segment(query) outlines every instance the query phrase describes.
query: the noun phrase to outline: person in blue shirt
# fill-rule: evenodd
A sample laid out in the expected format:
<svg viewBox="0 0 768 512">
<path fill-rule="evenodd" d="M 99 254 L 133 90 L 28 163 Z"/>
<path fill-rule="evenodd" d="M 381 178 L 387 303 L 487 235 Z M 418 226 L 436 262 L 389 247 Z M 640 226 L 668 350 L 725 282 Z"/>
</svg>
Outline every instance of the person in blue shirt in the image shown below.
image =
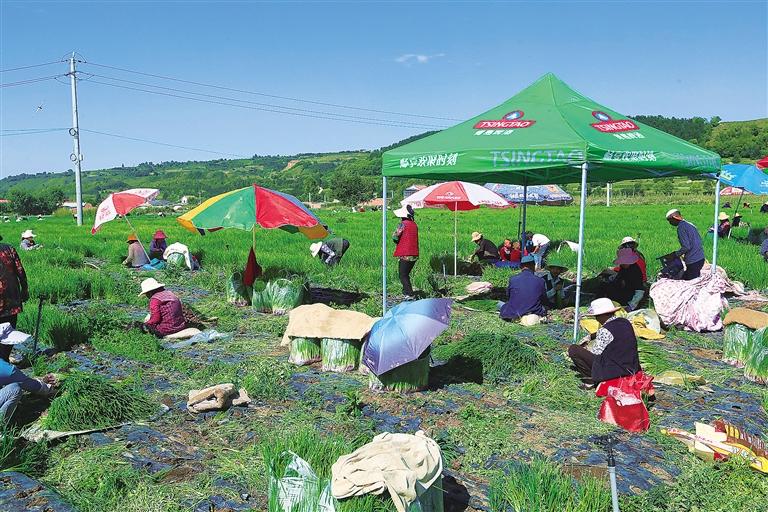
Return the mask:
<svg viewBox="0 0 768 512">
<path fill-rule="evenodd" d="M 47 375 L 41 379 L 32 379 L 18 369 L 12 364 L 4 360 L 0 360 L 0 423 L 8 423 L 22 397 L 22 392 L 26 391 L 45 396 L 52 394 L 56 379 L 51 375 Z M 0 328 L 0 344 L 7 345 L 14 345 L 26 340 L 30 336 L 14 330 L 10 323 L 1 323 Z"/>
<path fill-rule="evenodd" d="M 686 269 L 682 277 L 683 280 L 692 280 L 700 277 L 701 270 L 705 262 L 705 256 L 701 237 L 697 230 L 696 226 L 685 220 L 678 209 L 673 209 L 667 212 L 666 217 L 667 221 L 673 226 L 677 227 L 677 232 L 678 238 L 681 248 L 674 253 L 678 257 L 682 258 L 686 264 Z"/>
<path fill-rule="evenodd" d="M 534 256 L 526 255 L 521 260 L 521 271 L 510 278 L 507 290 L 507 300 L 500 308 L 500 318 L 507 321 L 513 321 L 530 314 L 534 314 L 542 317 L 546 315 L 545 305 L 547 301 L 545 280 L 534 274 L 535 264 Z"/>
</svg>

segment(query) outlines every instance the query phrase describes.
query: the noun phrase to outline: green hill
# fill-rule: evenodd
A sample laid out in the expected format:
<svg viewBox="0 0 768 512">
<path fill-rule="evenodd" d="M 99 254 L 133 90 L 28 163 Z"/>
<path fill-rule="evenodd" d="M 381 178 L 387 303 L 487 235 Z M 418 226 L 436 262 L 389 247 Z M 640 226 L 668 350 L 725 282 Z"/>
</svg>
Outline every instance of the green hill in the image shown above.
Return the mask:
<svg viewBox="0 0 768 512">
<path fill-rule="evenodd" d="M 332 153 L 285 155 L 259 155 L 246 159 L 151 163 L 146 162 L 133 167 L 124 167 L 86 171 L 83 175 L 83 197 L 87 201 L 95 204 L 112 191 L 129 188 L 150 186 L 161 190 L 160 198 L 176 201 L 185 196 L 208 197 L 253 183 L 291 193 L 304 200 L 340 200 L 351 203 L 375 197 L 380 190 L 381 152 L 430 134 L 427 132 L 374 151 L 352 151 Z M 732 122 L 721 122 L 717 116 L 709 120 L 700 117 L 684 118 L 638 115 L 635 119 L 717 152 L 727 161 L 754 161 L 768 153 L 768 119 Z M 21 190 L 38 196 L 59 189 L 71 197 L 74 186 L 74 174 L 72 170 L 61 173 L 23 174 L 0 179 L 0 197 L 11 198 Z M 660 180 L 618 183 L 615 192 L 639 195 L 649 192 L 666 194 L 680 190 L 703 194 L 709 193 L 710 187 L 705 183 L 688 184 L 688 180 Z M 398 196 L 413 180 L 392 180 L 394 195 Z M 591 188 L 600 188 L 601 184 L 591 184 Z"/>
</svg>

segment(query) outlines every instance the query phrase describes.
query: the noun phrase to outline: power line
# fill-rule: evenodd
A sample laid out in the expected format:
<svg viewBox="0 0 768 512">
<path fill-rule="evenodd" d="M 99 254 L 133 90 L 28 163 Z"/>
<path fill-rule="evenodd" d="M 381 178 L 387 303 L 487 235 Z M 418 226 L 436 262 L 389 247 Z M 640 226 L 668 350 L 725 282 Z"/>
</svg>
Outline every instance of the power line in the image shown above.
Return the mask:
<svg viewBox="0 0 768 512">
<path fill-rule="evenodd" d="M 30 79 L 13 82 L 4 83 L 0 83 L 0 88 L 24 85 L 40 82 L 48 80 L 52 80 L 61 77 L 66 76 L 66 74 L 57 74 L 43 77 L 39 77 Z"/>
<path fill-rule="evenodd" d="M 134 141 L 147 143 L 176 148 L 209 153 L 214 154 L 232 156 L 240 158 L 250 158 L 250 156 L 212 150 L 186 146 L 176 145 L 152 140 L 133 137 L 117 134 L 82 128 L 81 131 L 84 132 L 117 138 Z"/>
<path fill-rule="evenodd" d="M 374 109 L 305 99 L 271 94 L 234 88 L 182 79 L 139 71 L 113 66 L 84 61 L 84 64 L 151 77 L 199 86 L 212 88 L 247 94 L 255 95 L 277 99 L 307 103 L 331 107 L 394 115 L 449 121 L 463 121 L 463 119 L 417 114 Z"/>
<path fill-rule="evenodd" d="M 17 67 L 0 70 L 0 73 L 15 71 L 28 69 L 46 66 L 54 64 L 58 64 L 64 62 L 63 60 L 54 61 L 50 62 L 31 65 Z"/>
<path fill-rule="evenodd" d="M 279 105 L 268 103 L 257 102 L 230 97 L 203 93 L 175 88 L 167 87 L 102 75 L 89 73 L 90 77 L 96 77 L 110 80 L 122 83 L 126 83 L 168 91 L 172 91 L 177 94 L 180 93 L 187 94 L 226 101 L 230 101 L 284 110 L 350 119 L 364 120 L 371 122 L 376 122 L 391 123 L 401 125 L 411 125 L 417 128 L 443 128 L 443 127 L 401 120 L 385 119 L 365 117 L 324 111 L 319 111 Z"/>
<path fill-rule="evenodd" d="M 330 120 L 351 122 L 363 124 L 407 128 L 444 128 L 439 126 L 422 125 L 420 126 L 404 124 L 397 122 L 387 123 L 337 117 L 332 117 L 328 115 L 317 115 L 306 113 L 293 112 L 271 108 L 258 107 L 252 106 L 200 98 L 190 97 L 166 92 L 156 91 L 94 80 L 89 80 L 87 83 L 104 85 L 119 88 L 159 95 L 184 99 L 205 103 L 229 106 L 246 109 L 276 113 L 292 115 L 296 116 Z"/>
<path fill-rule="evenodd" d="M 55 132 L 60 131 L 65 131 L 69 128 L 41 128 L 39 129 L 28 129 L 6 130 L 7 129 L 0 130 L 0 137 L 10 136 L 27 135 L 32 135 Z"/>
</svg>

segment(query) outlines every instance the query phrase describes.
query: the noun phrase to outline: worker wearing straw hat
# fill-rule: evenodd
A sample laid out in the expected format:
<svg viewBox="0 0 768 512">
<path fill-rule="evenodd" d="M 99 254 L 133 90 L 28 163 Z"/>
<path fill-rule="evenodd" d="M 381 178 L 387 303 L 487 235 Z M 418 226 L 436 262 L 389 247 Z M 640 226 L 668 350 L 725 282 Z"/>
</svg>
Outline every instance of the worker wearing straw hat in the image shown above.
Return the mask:
<svg viewBox="0 0 768 512">
<path fill-rule="evenodd" d="M 718 236 L 722 238 L 726 238 L 729 236 L 731 228 L 730 218 L 725 212 L 721 212 L 718 217 L 719 222 L 718 229 Z"/>
<path fill-rule="evenodd" d="M 766 201 L 761 207 L 760 209 L 760 213 L 768 213 L 768 201 Z"/>
<path fill-rule="evenodd" d="M 180 299 L 172 292 L 165 289 L 165 285 L 151 277 L 142 281 L 139 296 L 147 296 L 149 300 L 149 318 L 142 324 L 142 329 L 158 337 L 162 337 L 176 333 L 186 328 L 186 323 Z"/>
<path fill-rule="evenodd" d="M 742 214 L 738 212 L 737 211 L 734 215 L 733 221 L 732 223 L 732 227 L 736 227 L 740 226 L 742 217 Z"/>
<path fill-rule="evenodd" d="M 396 248 L 394 252 L 394 256 L 399 259 L 398 270 L 399 278 L 403 288 L 403 293 L 406 299 L 411 299 L 414 293 L 410 277 L 410 274 L 418 260 L 419 254 L 419 240 L 418 227 L 415 221 L 415 214 L 411 204 L 398 209 L 393 212 L 401 221 L 393 235 L 393 240 L 396 244 Z"/>
<path fill-rule="evenodd" d="M 637 265 L 638 265 L 642 273 L 643 283 L 647 282 L 647 265 L 645 257 L 638 249 L 639 243 L 637 240 L 630 236 L 626 236 L 621 241 L 617 251 L 617 258 L 619 252 L 623 249 L 631 249 L 638 257 Z M 618 265 L 612 269 L 616 272 L 620 271 L 620 267 Z"/>
<path fill-rule="evenodd" d="M 671 209 L 666 213 L 666 218 L 669 223 L 677 228 L 678 241 L 681 247 L 672 254 L 682 259 L 685 263 L 686 267 L 682 280 L 692 280 L 700 277 L 701 270 L 705 261 L 705 256 L 701 237 L 695 225 L 685 220 L 678 209 Z"/>
<path fill-rule="evenodd" d="M 471 238 L 473 243 L 477 244 L 477 247 L 471 256 L 471 259 L 477 258 L 480 263 L 492 265 L 499 261 L 499 249 L 493 242 L 485 238 L 482 233 L 476 231 L 472 233 Z"/>
<path fill-rule="evenodd" d="M 615 278 L 603 285 L 602 295 L 624 306 L 629 310 L 633 310 L 637 308 L 645 293 L 645 284 L 643 278 L 642 272 L 638 264 L 639 256 L 631 248 L 623 248 L 618 251 L 616 260 L 614 262 L 619 268 Z"/>
<path fill-rule="evenodd" d="M 126 258 L 122 264 L 132 268 L 139 268 L 149 263 L 148 255 L 139 241 L 136 234 L 132 234 L 127 237 L 128 250 L 128 254 Z"/>
<path fill-rule="evenodd" d="M 322 262 L 329 266 L 333 266 L 339 262 L 349 248 L 350 244 L 348 240 L 339 237 L 336 237 L 310 244 L 310 254 L 314 257 L 319 257 Z"/>
<path fill-rule="evenodd" d="M 152 259 L 163 259 L 163 255 L 167 247 L 166 234 L 161 230 L 157 230 L 154 235 L 149 247 L 149 257 Z"/>
<path fill-rule="evenodd" d="M 35 239 L 36 237 L 32 230 L 25 230 L 21 235 L 20 249 L 25 250 L 34 250 L 38 249 L 42 247 L 42 245 L 36 243 Z"/>
<path fill-rule="evenodd" d="M 631 322 L 625 318 L 614 316 L 620 308 L 607 298 L 593 300 L 587 312 L 587 316 L 593 316 L 600 325 L 594 336 L 594 342 L 589 337 L 580 344 L 574 344 L 569 347 L 568 354 L 585 384 L 591 386 L 601 382 L 634 374 L 641 370 L 639 359 L 636 337 Z M 583 345 L 589 344 L 588 349 Z"/>
</svg>

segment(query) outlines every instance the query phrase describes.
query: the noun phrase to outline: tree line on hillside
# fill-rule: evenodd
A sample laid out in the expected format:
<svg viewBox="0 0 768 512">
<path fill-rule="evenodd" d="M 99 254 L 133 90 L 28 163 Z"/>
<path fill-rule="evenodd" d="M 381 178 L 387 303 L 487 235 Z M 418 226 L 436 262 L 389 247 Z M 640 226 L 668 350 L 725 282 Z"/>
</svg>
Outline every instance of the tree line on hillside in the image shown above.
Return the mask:
<svg viewBox="0 0 768 512">
<path fill-rule="evenodd" d="M 83 176 L 83 199 L 96 205 L 111 192 L 136 187 L 153 187 L 161 190 L 161 198 L 175 201 L 184 196 L 205 198 L 254 183 L 292 194 L 305 201 L 329 201 L 337 199 L 346 204 L 356 204 L 380 196 L 382 152 L 435 133 L 427 131 L 374 151 L 352 151 L 336 153 L 306 153 L 294 155 L 255 155 L 250 158 L 179 162 L 173 161 L 159 163 L 145 162 L 135 166 L 125 166 L 85 172 Z M 703 117 L 681 118 L 654 115 L 637 115 L 633 119 L 719 153 L 725 161 L 754 160 L 768 154 L 768 119 L 738 122 L 722 122 L 718 116 L 707 120 Z M 68 199 L 72 199 L 74 187 L 74 173 L 69 170 L 63 173 L 41 173 L 34 175 L 15 175 L 0 180 L 0 197 L 7 197 L 15 203 L 13 196 L 22 192 L 18 203 L 28 210 L 39 210 L 52 204 L 41 199 L 34 201 L 28 197 L 43 198 L 50 194 L 46 190 L 66 190 Z M 635 195 L 672 193 L 679 184 L 667 179 L 632 182 L 616 187 Z M 430 184 L 424 180 L 392 179 L 389 188 L 395 199 L 402 198 L 403 190 L 414 183 Z M 686 186 L 693 193 L 709 193 L 709 183 L 696 181 Z M 589 185 L 596 189 L 605 185 L 597 183 Z"/>
</svg>

